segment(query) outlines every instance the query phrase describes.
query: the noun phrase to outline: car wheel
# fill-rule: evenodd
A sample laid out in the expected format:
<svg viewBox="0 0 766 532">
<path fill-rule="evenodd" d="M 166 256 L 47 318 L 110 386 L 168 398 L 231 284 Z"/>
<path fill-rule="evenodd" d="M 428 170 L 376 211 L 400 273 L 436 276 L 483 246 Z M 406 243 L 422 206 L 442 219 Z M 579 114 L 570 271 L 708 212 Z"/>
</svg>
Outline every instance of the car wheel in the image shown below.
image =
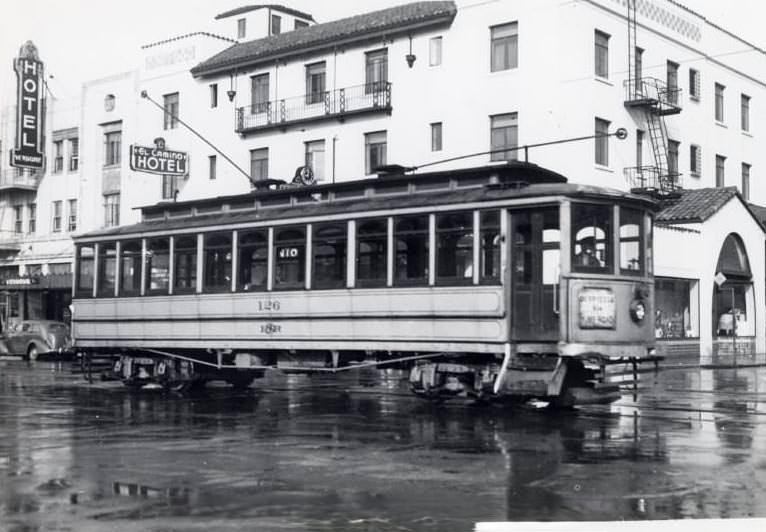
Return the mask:
<svg viewBox="0 0 766 532">
<path fill-rule="evenodd" d="M 28 357 L 29 360 L 32 361 L 36 360 L 38 357 L 38 350 L 36 346 L 35 345 L 31 345 L 28 349 L 27 353 Z"/>
</svg>

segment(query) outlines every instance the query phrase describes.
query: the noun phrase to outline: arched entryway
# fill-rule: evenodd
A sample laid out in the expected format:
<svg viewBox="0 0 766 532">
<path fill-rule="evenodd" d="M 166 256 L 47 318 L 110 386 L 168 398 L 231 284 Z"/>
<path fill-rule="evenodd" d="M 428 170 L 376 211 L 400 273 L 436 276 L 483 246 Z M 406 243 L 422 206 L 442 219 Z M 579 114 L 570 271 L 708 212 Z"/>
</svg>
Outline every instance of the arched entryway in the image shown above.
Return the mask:
<svg viewBox="0 0 766 532">
<path fill-rule="evenodd" d="M 713 339 L 716 352 L 728 352 L 735 347 L 735 337 L 738 352 L 752 352 L 755 333 L 755 319 L 754 288 L 750 266 L 744 244 L 740 236 L 731 232 L 725 239 L 720 252 L 716 268 L 716 281 L 713 286 L 712 309 L 712 323 Z"/>
</svg>

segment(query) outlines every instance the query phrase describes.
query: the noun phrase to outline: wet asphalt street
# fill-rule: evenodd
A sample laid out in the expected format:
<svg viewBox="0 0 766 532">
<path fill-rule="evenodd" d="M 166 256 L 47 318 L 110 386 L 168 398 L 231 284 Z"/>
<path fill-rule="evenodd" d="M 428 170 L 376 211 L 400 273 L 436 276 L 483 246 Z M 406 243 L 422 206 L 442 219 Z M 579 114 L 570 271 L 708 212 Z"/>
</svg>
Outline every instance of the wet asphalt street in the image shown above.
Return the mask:
<svg viewBox="0 0 766 532">
<path fill-rule="evenodd" d="M 644 375 L 636 402 L 630 394 L 615 405 L 568 412 L 431 405 L 409 396 L 401 387 L 398 374 L 352 375 L 340 381 L 271 375 L 243 394 L 217 387 L 191 397 L 147 391 L 133 394 L 114 382 L 88 384 L 66 364 L 0 362 L 0 531 L 307 531 L 472 530 L 479 521 L 562 521 L 766 517 L 766 368 L 670 369 Z"/>
</svg>

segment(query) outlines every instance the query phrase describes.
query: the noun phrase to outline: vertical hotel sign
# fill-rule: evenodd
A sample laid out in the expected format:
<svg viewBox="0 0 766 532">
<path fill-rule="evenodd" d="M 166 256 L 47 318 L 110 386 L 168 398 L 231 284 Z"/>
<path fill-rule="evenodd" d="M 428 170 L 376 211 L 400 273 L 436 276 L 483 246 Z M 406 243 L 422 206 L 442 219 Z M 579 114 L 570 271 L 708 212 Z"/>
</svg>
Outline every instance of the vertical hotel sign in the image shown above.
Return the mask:
<svg viewBox="0 0 766 532">
<path fill-rule="evenodd" d="M 10 166 L 25 168 L 42 169 L 44 164 L 44 113 L 45 101 L 43 97 L 43 64 L 39 59 L 37 49 L 31 41 L 27 41 L 21 48 L 19 52 L 19 57 L 15 60 L 14 67 L 17 77 L 17 108 L 15 149 L 10 152 Z"/>
</svg>

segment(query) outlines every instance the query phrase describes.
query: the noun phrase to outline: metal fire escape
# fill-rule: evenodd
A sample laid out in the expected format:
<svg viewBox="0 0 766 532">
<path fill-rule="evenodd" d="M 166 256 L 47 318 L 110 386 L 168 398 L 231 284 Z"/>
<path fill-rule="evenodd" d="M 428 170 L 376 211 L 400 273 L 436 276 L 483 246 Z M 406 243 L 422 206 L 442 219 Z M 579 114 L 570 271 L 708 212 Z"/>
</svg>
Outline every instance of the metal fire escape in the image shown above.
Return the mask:
<svg viewBox="0 0 766 532">
<path fill-rule="evenodd" d="M 628 0 L 628 79 L 624 81 L 625 95 L 624 105 L 629 109 L 635 109 L 643 114 L 652 149 L 654 165 L 630 167 L 624 169 L 625 176 L 632 189 L 666 195 L 681 188 L 680 176 L 677 169 L 669 167 L 668 138 L 665 116 L 681 113 L 680 98 L 680 88 L 676 85 L 669 86 L 665 81 L 652 77 L 643 76 L 637 67 L 636 10 L 636 0 Z"/>
</svg>

